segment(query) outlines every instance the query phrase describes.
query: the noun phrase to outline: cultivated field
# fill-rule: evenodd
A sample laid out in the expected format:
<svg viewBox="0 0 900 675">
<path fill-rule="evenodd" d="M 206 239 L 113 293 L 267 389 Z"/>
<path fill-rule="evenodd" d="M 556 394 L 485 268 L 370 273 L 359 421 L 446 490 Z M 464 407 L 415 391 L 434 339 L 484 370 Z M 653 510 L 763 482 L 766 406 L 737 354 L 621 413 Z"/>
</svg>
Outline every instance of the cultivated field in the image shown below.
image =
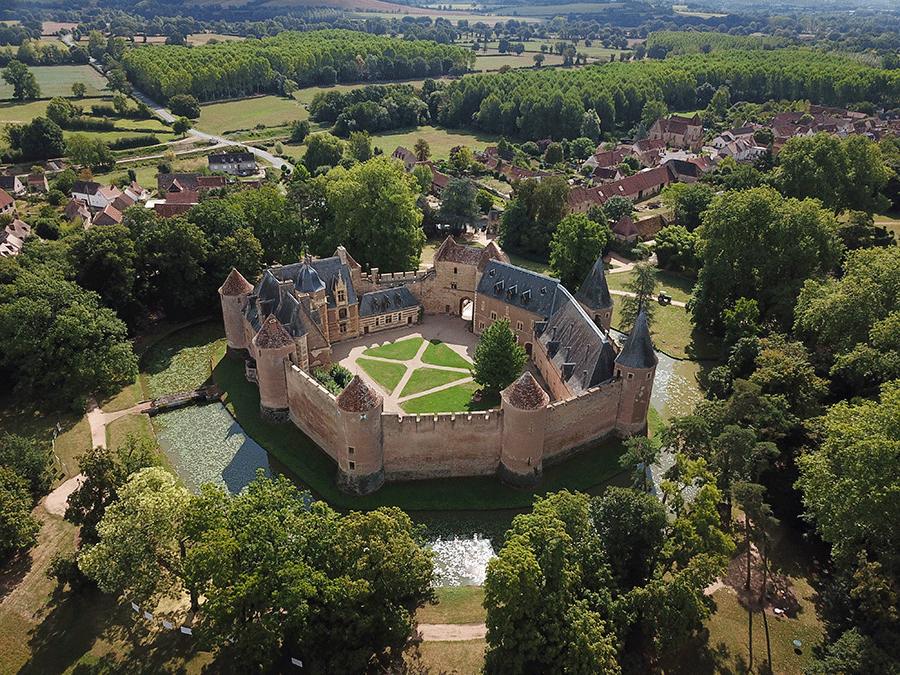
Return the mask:
<svg viewBox="0 0 900 675">
<path fill-rule="evenodd" d="M 79 82 L 86 84 L 86 97 L 100 96 L 106 93 L 107 80 L 88 65 L 57 65 L 55 66 L 39 66 L 28 69 L 34 74 L 41 91 L 41 96 L 45 98 L 57 96 L 72 97 L 72 83 Z M 0 99 L 12 99 L 13 87 L 4 81 L 0 81 Z"/>
</svg>

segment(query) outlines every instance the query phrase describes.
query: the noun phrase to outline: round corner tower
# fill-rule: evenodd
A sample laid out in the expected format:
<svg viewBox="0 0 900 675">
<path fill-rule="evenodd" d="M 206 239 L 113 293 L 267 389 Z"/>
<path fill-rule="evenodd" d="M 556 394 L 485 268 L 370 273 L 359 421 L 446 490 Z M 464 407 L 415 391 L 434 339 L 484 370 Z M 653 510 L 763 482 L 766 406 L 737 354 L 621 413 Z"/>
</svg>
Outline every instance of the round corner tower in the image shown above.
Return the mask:
<svg viewBox="0 0 900 675">
<path fill-rule="evenodd" d="M 273 315 L 269 315 L 251 343 L 252 355 L 256 358 L 260 399 L 260 415 L 264 421 L 275 423 L 289 421 L 289 409 L 286 372 L 286 363 L 295 353 L 296 346 L 292 337 Z"/>
<path fill-rule="evenodd" d="M 503 482 L 515 488 L 528 489 L 538 485 L 542 479 L 543 449 L 549 397 L 530 373 L 526 372 L 511 385 L 501 392 L 501 406 L 503 413 L 503 431 L 498 475 Z"/>
<path fill-rule="evenodd" d="M 646 431 L 651 396 L 658 360 L 650 336 L 645 313 L 641 311 L 629 336 L 626 345 L 616 359 L 614 375 L 621 380 L 621 390 L 616 425 L 617 431 L 624 436 L 631 436 Z"/>
<path fill-rule="evenodd" d="M 249 295 L 254 291 L 252 286 L 236 269 L 232 269 L 226 280 L 218 290 L 222 309 L 227 344 L 226 353 L 232 357 L 245 355 L 249 346 L 246 333 L 243 312 L 247 304 Z"/>
<path fill-rule="evenodd" d="M 338 463 L 337 486 L 344 493 L 360 496 L 370 494 L 380 488 L 384 482 L 383 444 L 381 416 L 383 409 L 383 399 L 357 375 L 336 398 L 344 440 L 343 446 L 337 448 L 337 459 Z"/>
</svg>

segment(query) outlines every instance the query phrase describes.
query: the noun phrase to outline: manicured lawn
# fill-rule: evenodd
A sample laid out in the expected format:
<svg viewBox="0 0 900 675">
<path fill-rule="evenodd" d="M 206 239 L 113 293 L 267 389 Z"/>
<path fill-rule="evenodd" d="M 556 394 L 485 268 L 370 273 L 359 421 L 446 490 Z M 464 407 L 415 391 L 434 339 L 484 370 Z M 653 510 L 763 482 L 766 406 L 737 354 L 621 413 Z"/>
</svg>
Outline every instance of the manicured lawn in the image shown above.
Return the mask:
<svg viewBox="0 0 900 675">
<path fill-rule="evenodd" d="M 476 402 L 472 401 L 472 395 L 478 387 L 474 382 L 468 382 L 444 390 L 409 400 L 400 405 L 408 414 L 450 412 L 472 412 L 489 409 L 499 404 L 492 400 L 493 405 L 489 405 L 487 401 Z"/>
<path fill-rule="evenodd" d="M 429 368 L 419 368 L 414 371 L 401 393 L 401 396 L 408 396 L 429 390 L 461 379 L 470 377 L 469 373 L 465 373 Z"/>
<path fill-rule="evenodd" d="M 258 125 L 271 126 L 284 126 L 295 120 L 308 119 L 308 110 L 295 100 L 270 95 L 226 102 L 201 105 L 201 115 L 196 125 L 199 130 L 216 135 L 226 135 L 232 132 L 252 129 Z"/>
<path fill-rule="evenodd" d="M 432 365 L 461 368 L 470 368 L 472 363 L 460 355 L 448 346 L 436 340 L 430 342 L 422 356 L 422 362 Z"/>
<path fill-rule="evenodd" d="M 418 351 L 424 338 L 416 337 L 366 349 L 362 354 L 366 356 L 377 357 L 401 361 L 405 361 L 413 358 Z"/>
<path fill-rule="evenodd" d="M 105 412 L 115 412 L 128 409 L 140 402 L 143 398 L 141 388 L 139 382 L 135 383 L 124 388 L 117 394 L 99 402 L 100 408 Z"/>
<path fill-rule="evenodd" d="M 389 393 L 391 394 L 406 372 L 407 367 L 400 363 L 392 363 L 370 359 L 360 358 L 356 362 L 362 369 Z"/>
<path fill-rule="evenodd" d="M 658 290 L 668 292 L 675 301 L 687 302 L 691 296 L 695 280 L 690 278 L 659 269 L 656 276 L 659 282 Z M 631 272 L 619 272 L 611 273 L 607 272 L 606 276 L 608 287 L 613 290 L 626 290 L 625 286 L 631 278 Z"/>
<path fill-rule="evenodd" d="M 510 259 L 510 263 L 519 267 L 547 276 L 552 277 L 554 276 L 550 268 L 549 263 L 545 263 L 531 260 L 509 252 L 505 251 Z"/>
<path fill-rule="evenodd" d="M 57 65 L 55 66 L 42 66 L 30 67 L 29 71 L 33 73 L 41 91 L 41 96 L 47 98 L 57 96 L 72 97 L 72 83 L 79 82 L 86 84 L 86 97 L 98 96 L 109 92 L 105 89 L 108 81 L 88 65 Z M 13 94 L 13 87 L 3 80 L 0 84 L 0 98 L 11 99 Z"/>
<path fill-rule="evenodd" d="M 461 586 L 436 588 L 437 605 L 427 605 L 416 612 L 417 623 L 426 624 L 480 623 L 485 621 L 486 611 L 482 605 L 484 598 L 484 588 L 480 586 Z"/>
</svg>

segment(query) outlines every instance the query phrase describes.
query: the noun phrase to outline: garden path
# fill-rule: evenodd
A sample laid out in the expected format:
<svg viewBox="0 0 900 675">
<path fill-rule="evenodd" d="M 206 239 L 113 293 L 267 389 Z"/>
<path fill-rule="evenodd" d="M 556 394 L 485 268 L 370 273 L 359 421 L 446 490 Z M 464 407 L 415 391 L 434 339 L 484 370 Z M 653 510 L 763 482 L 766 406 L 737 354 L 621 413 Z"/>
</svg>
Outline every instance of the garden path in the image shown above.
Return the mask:
<svg viewBox="0 0 900 675">
<path fill-rule="evenodd" d="M 486 638 L 486 625 L 483 623 L 465 623 L 463 624 L 418 624 L 417 629 L 423 641 L 466 641 Z"/>
<path fill-rule="evenodd" d="M 635 294 L 631 292 L 611 289 L 608 291 L 613 295 L 635 297 Z M 672 300 L 671 305 L 679 307 L 686 307 L 686 303 L 682 302 L 683 301 Z"/>
</svg>

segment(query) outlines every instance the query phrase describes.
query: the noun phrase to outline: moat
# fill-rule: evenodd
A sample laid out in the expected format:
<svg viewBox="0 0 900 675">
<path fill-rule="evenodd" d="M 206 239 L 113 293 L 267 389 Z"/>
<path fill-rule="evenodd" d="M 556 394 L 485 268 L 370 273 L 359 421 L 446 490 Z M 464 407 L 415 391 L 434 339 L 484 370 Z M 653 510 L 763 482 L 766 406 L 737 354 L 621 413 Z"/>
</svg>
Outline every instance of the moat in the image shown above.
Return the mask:
<svg viewBox="0 0 900 675">
<path fill-rule="evenodd" d="M 155 426 L 161 447 L 182 481 L 193 491 L 209 481 L 234 493 L 240 492 L 255 476 L 259 468 L 270 476 L 273 472 L 286 474 L 302 489 L 309 488 L 304 482 L 246 434 L 225 407 L 220 402 L 162 414 L 156 419 Z M 409 511 L 413 519 L 428 528 L 440 585 L 465 585 L 482 583 L 487 562 L 499 545 L 513 517 L 525 509 L 496 509 L 464 511 Z M 690 362 L 674 360 L 660 353 L 652 404 L 664 419 L 689 412 L 700 396 L 695 377 L 698 367 Z M 626 471 L 590 488 L 588 492 L 598 494 L 608 485 L 625 485 L 629 481 Z M 193 353 L 201 340 L 196 340 L 186 350 Z M 169 365 L 180 369 L 178 357 L 173 357 Z"/>
</svg>

